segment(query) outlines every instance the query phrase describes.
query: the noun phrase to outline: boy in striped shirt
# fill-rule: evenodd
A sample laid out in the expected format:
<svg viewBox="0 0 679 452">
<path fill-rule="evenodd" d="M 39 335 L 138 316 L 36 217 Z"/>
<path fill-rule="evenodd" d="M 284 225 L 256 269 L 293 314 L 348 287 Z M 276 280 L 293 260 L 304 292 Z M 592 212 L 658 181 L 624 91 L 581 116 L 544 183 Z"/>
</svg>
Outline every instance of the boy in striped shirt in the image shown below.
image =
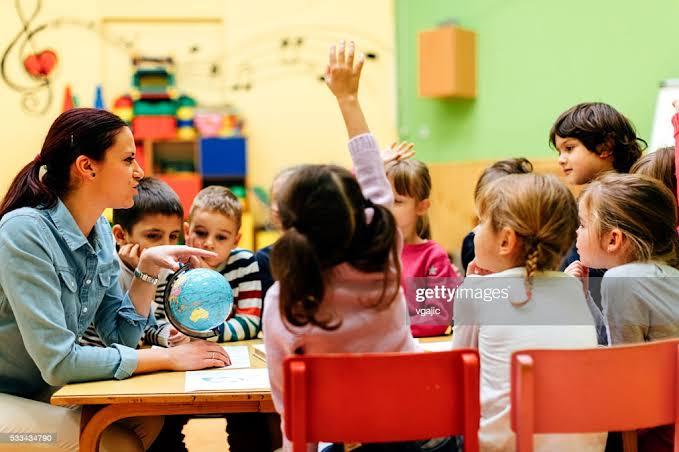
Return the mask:
<svg viewBox="0 0 679 452">
<path fill-rule="evenodd" d="M 258 264 L 253 252 L 236 247 L 241 237 L 239 231 L 241 226 L 242 208 L 240 201 L 228 188 L 220 186 L 208 186 L 199 192 L 192 204 L 189 215 L 189 221 L 184 223 L 184 232 L 187 245 L 211 251 L 218 255 L 214 258 L 199 260 L 202 267 L 214 269 L 222 274 L 230 284 L 234 294 L 234 306 L 231 313 L 220 327 L 218 336 L 210 339 L 219 342 L 237 341 L 256 338 L 261 328 L 262 298 L 262 291 Z"/>
<path fill-rule="evenodd" d="M 211 251 L 217 254 L 216 258 L 199 260 L 201 266 L 218 271 L 225 277 L 231 286 L 234 297 L 234 306 L 231 313 L 219 328 L 219 335 L 208 339 L 219 342 L 236 341 L 256 338 L 261 328 L 262 302 L 262 290 L 259 267 L 254 254 L 250 251 L 236 247 L 239 241 L 242 212 L 241 203 L 229 189 L 221 186 L 208 186 L 199 192 L 192 204 L 189 215 L 189 222 L 184 222 L 184 233 L 187 245 Z M 230 452 L 244 452 L 270 450 L 280 447 L 280 442 L 270 437 L 269 423 L 280 425 L 280 418 L 264 413 L 233 413 L 225 415 L 229 447 Z"/>
</svg>

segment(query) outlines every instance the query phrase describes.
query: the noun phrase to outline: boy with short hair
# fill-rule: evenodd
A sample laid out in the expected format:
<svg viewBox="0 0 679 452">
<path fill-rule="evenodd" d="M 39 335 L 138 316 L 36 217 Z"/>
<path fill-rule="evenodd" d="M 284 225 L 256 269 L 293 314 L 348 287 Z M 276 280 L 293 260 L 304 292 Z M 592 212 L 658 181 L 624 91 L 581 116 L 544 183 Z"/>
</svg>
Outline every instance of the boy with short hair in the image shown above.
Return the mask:
<svg viewBox="0 0 679 452">
<path fill-rule="evenodd" d="M 576 185 L 586 184 L 604 172 L 609 171 L 628 173 L 632 165 L 639 159 L 646 144 L 644 140 L 638 137 L 632 122 L 610 105 L 598 102 L 590 102 L 575 105 L 561 114 L 554 123 L 549 134 L 550 145 L 559 153 L 558 162 L 568 183 Z"/>
<path fill-rule="evenodd" d="M 134 206 L 128 209 L 114 209 L 112 231 L 118 247 L 118 258 L 120 269 L 119 283 L 125 293 L 134 279 L 134 271 L 137 266 L 141 252 L 147 248 L 163 245 L 176 245 L 180 237 L 183 218 L 183 208 L 176 194 L 169 185 L 158 179 L 148 177 L 141 179 L 137 188 L 138 193 L 134 198 Z M 169 324 L 164 314 L 163 297 L 169 271 L 161 272 L 152 308 L 156 322 L 147 326 L 143 341 L 149 344 L 165 346 L 176 345 L 183 342 L 188 342 L 189 338 L 180 333 Z M 96 331 L 96 327 L 92 323 L 80 340 L 81 345 L 105 346 Z"/>
<path fill-rule="evenodd" d="M 561 114 L 554 123 L 549 134 L 550 145 L 559 153 L 558 162 L 567 182 L 576 185 L 587 184 L 602 174 L 611 171 L 622 173 L 628 173 L 633 164 L 639 159 L 646 145 L 645 141 L 637 136 L 634 126 L 626 117 L 610 105 L 598 102 L 579 103 Z M 586 269 L 579 264 L 579 255 L 574 244 L 562 262 L 560 269 L 569 273 L 589 280 L 590 293 L 596 305 L 601 308 L 600 285 L 605 269 Z M 607 342 L 604 325 L 597 325 L 599 344 L 604 346 Z"/>
<path fill-rule="evenodd" d="M 189 221 L 184 223 L 184 232 L 187 245 L 215 252 L 217 257 L 201 261 L 202 266 L 218 271 L 227 279 L 233 291 L 234 299 L 234 307 L 231 314 L 219 328 L 219 335 L 210 339 L 219 342 L 255 339 L 261 327 L 262 299 L 262 291 L 259 268 L 254 254 L 250 251 L 237 247 L 241 236 L 239 232 L 242 218 L 242 206 L 239 200 L 228 188 L 221 186 L 208 186 L 199 192 L 190 208 Z"/>
<path fill-rule="evenodd" d="M 250 251 L 236 247 L 241 237 L 239 232 L 241 224 L 242 206 L 239 200 L 228 188 L 220 186 L 208 186 L 199 192 L 192 204 L 189 216 L 189 222 L 184 222 L 184 232 L 187 245 L 211 251 L 218 255 L 214 259 L 199 260 L 203 266 L 221 272 L 232 287 L 234 298 L 234 307 L 232 313 L 219 328 L 219 335 L 208 339 L 220 342 L 255 339 L 261 328 L 262 300 L 262 287 L 258 262 L 254 254 Z M 271 435 L 270 424 L 280 425 L 280 419 L 275 414 L 255 413 L 232 413 L 226 415 L 229 449 L 233 452 L 244 452 L 275 449 L 281 445 L 281 439 Z"/>
</svg>

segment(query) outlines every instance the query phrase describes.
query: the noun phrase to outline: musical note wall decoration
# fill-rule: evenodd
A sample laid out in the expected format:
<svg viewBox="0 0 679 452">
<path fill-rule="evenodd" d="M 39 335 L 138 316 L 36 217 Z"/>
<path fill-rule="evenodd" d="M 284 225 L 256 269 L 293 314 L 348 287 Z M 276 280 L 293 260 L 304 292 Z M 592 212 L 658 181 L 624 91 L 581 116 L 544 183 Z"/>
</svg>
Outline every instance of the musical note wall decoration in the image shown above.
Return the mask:
<svg viewBox="0 0 679 452">
<path fill-rule="evenodd" d="M 316 28 L 309 35 L 289 34 L 283 33 L 278 36 L 266 35 L 259 35 L 236 47 L 240 49 L 248 49 L 247 55 L 237 52 L 231 54 L 231 58 L 236 60 L 236 67 L 235 76 L 238 82 L 229 84 L 233 91 L 248 91 L 255 88 L 255 79 L 271 80 L 285 78 L 287 74 L 301 73 L 318 82 L 324 82 L 325 56 L 327 52 L 328 43 L 337 41 L 334 37 L 325 38 L 323 34 L 341 34 L 342 32 Z M 365 53 L 366 60 L 377 60 L 380 53 L 394 51 L 379 43 L 374 42 Z M 272 59 L 278 59 L 282 65 L 271 64 Z M 364 39 L 369 42 L 371 40 L 358 34 L 357 39 Z M 247 71 L 242 70 L 245 66 L 249 67 Z"/>
</svg>

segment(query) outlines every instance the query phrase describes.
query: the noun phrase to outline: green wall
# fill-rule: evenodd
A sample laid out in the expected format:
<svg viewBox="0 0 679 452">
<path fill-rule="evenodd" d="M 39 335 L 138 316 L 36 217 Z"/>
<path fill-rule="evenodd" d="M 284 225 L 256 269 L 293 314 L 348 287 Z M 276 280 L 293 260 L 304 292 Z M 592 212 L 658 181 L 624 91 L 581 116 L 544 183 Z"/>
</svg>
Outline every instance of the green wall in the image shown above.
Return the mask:
<svg viewBox="0 0 679 452">
<path fill-rule="evenodd" d="M 631 119 L 642 138 L 649 139 L 659 82 L 667 78 L 679 78 L 679 0 L 396 0 L 396 21 L 398 100 L 398 125 L 401 138 L 416 142 L 419 158 L 432 162 L 480 159 L 492 159 L 520 156 L 549 158 L 556 155 L 548 148 L 547 135 L 553 121 L 559 113 L 576 103 L 584 101 L 600 101 L 612 104 Z M 473 101 L 429 99 L 417 97 L 417 32 L 433 28 L 448 18 L 457 18 L 459 25 L 477 32 L 477 98 Z"/>
</svg>

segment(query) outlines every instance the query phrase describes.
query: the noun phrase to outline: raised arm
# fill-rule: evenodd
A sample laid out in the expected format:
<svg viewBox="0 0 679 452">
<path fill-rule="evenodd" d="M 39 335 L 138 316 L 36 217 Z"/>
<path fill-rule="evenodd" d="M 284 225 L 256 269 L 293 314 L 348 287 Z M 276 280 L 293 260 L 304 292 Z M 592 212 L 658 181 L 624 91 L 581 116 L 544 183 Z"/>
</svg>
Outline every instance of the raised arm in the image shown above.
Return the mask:
<svg viewBox="0 0 679 452">
<path fill-rule="evenodd" d="M 384 173 L 384 165 L 378 144 L 370 132 L 358 99 L 358 92 L 360 76 L 364 61 L 363 55 L 358 56 L 358 61 L 354 63 L 355 45 L 351 41 L 346 48 L 343 40 L 336 46 L 331 46 L 328 65 L 326 70 L 325 81 L 331 91 L 336 98 L 343 117 L 349 138 L 349 147 L 357 179 L 365 197 L 374 203 L 390 207 L 393 203 L 393 196 L 391 187 Z"/>
</svg>

